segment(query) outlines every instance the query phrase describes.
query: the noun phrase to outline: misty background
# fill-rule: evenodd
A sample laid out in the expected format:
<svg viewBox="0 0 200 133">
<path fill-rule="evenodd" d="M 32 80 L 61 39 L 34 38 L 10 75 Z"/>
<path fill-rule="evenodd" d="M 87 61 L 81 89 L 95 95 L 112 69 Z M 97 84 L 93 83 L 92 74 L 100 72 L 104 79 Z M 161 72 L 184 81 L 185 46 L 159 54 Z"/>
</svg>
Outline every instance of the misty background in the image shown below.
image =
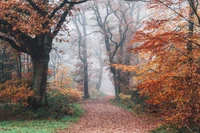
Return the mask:
<svg viewBox="0 0 200 133">
<path fill-rule="evenodd" d="M 64 74 L 72 77 L 73 83 L 73 87 L 80 86 L 83 88 L 84 77 L 83 70 L 85 66 L 83 62 L 80 58 L 82 56 L 87 59 L 88 69 L 87 68 L 88 76 L 88 89 L 97 89 L 107 94 L 111 95 L 115 95 L 115 88 L 113 79 L 113 75 L 110 64 L 123 64 L 124 60 L 128 60 L 128 65 L 133 64 L 139 64 L 137 55 L 132 53 L 128 53 L 127 48 L 132 47 L 130 41 L 135 32 L 143 27 L 142 21 L 147 19 L 150 15 L 147 10 L 140 10 L 146 8 L 145 3 L 141 2 L 124 2 L 124 0 L 101 0 L 88 2 L 75 7 L 75 11 L 73 11 L 71 16 L 68 18 L 69 22 L 66 22 L 68 26 L 65 31 L 61 31 L 59 36 L 54 40 L 53 44 L 53 50 L 51 51 L 50 58 L 49 66 L 54 74 L 62 67 L 60 66 L 66 66 L 68 69 L 68 74 Z M 131 80 L 134 75 L 124 76 Z M 110 56 L 113 52 L 114 58 L 111 60 Z M 108 52 L 108 44 L 111 50 Z M 133 81 L 127 81 L 132 85 Z M 105 42 L 109 41 L 107 45 Z M 126 58 L 128 59 L 121 59 Z"/>
</svg>

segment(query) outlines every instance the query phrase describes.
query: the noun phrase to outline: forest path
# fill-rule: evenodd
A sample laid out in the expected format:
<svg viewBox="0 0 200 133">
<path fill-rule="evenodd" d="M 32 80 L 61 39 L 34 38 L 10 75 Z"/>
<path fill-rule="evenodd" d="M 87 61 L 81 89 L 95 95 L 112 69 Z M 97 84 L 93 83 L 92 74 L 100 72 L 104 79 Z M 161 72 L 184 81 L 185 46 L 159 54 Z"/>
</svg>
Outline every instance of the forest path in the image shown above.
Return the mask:
<svg viewBox="0 0 200 133">
<path fill-rule="evenodd" d="M 151 129 L 155 128 L 157 124 L 156 123 L 158 122 L 151 123 L 148 118 L 144 117 L 140 117 L 131 112 L 126 111 L 122 108 L 115 106 L 110 103 L 110 100 L 114 97 L 107 97 L 105 98 L 91 99 L 85 100 L 82 102 L 83 108 L 84 108 L 86 112 L 85 113 L 76 124 L 74 124 L 68 129 L 64 131 L 59 132 L 62 133 L 148 133 Z"/>
</svg>

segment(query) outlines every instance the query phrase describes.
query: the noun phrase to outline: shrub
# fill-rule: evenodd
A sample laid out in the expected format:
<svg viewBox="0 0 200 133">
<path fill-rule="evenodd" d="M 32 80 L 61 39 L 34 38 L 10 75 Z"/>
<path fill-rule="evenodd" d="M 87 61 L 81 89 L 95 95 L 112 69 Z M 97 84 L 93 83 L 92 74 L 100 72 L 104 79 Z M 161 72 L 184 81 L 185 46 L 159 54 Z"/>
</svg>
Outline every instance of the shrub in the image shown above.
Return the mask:
<svg viewBox="0 0 200 133">
<path fill-rule="evenodd" d="M 84 114 L 84 110 L 80 107 L 80 104 L 74 103 L 73 104 L 69 104 L 69 108 L 71 109 L 72 113 L 72 115 L 80 116 Z"/>
<path fill-rule="evenodd" d="M 70 89 L 51 89 L 47 91 L 47 95 L 49 96 L 48 99 L 49 97 L 48 101 L 51 102 L 51 99 L 55 98 L 55 100 L 53 100 L 59 102 L 57 103 L 62 102 L 67 103 L 71 103 L 79 101 L 81 96 L 80 97 L 80 92 L 78 90 L 69 88 Z"/>
<path fill-rule="evenodd" d="M 27 100 L 30 97 L 34 95 L 33 91 L 31 91 L 29 87 L 28 87 L 30 83 L 30 81 L 25 79 L 13 79 L 11 80 L 10 80 L 4 83 L 5 84 L 0 84 L 0 102 L 3 103 L 15 103 L 23 106 L 27 106 L 28 105 Z"/>
<path fill-rule="evenodd" d="M 128 108 L 133 108 L 134 106 L 134 104 L 131 100 L 131 95 L 124 94 L 120 93 L 119 96 L 119 102 L 124 105 Z"/>
<path fill-rule="evenodd" d="M 91 88 L 93 89 L 89 89 L 89 93 L 92 99 L 93 98 L 98 98 L 106 96 L 106 94 L 101 91 L 96 90 L 98 89 Z"/>
<path fill-rule="evenodd" d="M 146 104 L 147 97 L 143 96 L 140 96 L 140 94 L 138 90 L 132 90 L 129 92 L 131 96 L 131 100 L 135 103 L 134 104 L 138 105 L 137 104 L 143 105 L 147 105 Z"/>
<path fill-rule="evenodd" d="M 60 118 L 64 116 L 65 115 L 71 114 L 70 115 L 74 114 L 74 111 L 69 107 L 70 103 L 78 102 L 80 100 L 81 96 L 79 91 L 75 89 L 51 89 L 47 91 L 47 99 L 49 106 L 49 108 L 53 114 L 52 114 L 54 118 Z"/>
</svg>

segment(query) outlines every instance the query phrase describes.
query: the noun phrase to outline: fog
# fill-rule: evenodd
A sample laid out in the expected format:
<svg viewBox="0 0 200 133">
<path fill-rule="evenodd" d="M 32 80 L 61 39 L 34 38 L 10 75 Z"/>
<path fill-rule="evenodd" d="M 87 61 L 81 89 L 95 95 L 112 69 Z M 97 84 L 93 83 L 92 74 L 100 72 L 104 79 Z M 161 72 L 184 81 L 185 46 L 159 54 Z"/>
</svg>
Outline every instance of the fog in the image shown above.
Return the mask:
<svg viewBox="0 0 200 133">
<path fill-rule="evenodd" d="M 109 76 L 109 70 L 106 70 L 105 68 L 103 75 L 102 84 L 100 90 L 106 94 L 111 95 L 115 95 L 115 91 L 114 86 L 112 82 L 110 77 Z"/>
<path fill-rule="evenodd" d="M 100 66 L 99 61 L 99 57 L 97 57 L 97 53 L 101 52 L 101 56 L 103 63 L 102 79 L 101 83 L 100 90 L 101 91 L 109 95 L 115 95 L 115 89 L 113 83 L 113 75 L 110 70 L 110 64 L 115 63 L 120 63 L 115 61 L 120 59 L 119 55 L 115 55 L 113 62 L 110 59 L 108 50 L 105 44 L 105 36 L 109 33 L 111 53 L 115 51 L 113 44 L 120 44 L 120 34 L 126 34 L 127 38 L 124 38 L 123 45 L 127 45 L 124 52 L 127 53 L 126 48 L 131 38 L 136 30 L 142 27 L 142 20 L 146 19 L 148 15 L 148 10 L 140 12 L 140 8 L 143 7 L 144 9 L 144 3 L 137 2 L 127 3 L 123 1 L 119 0 L 118 2 L 114 1 L 110 1 L 111 5 L 105 1 L 96 3 L 90 2 L 81 6 L 77 7 L 79 11 L 73 12 L 73 16 L 69 18 L 70 22 L 68 24 L 69 33 L 61 31 L 62 34 L 64 34 L 67 41 L 63 42 L 59 42 L 59 36 L 53 41 L 54 47 L 51 53 L 51 59 L 53 56 L 57 56 L 59 60 L 56 62 L 59 64 L 63 64 L 69 68 L 72 76 L 73 80 L 79 79 L 82 77 L 80 71 L 85 66 L 81 66 L 80 54 L 82 56 L 84 51 L 83 44 L 87 46 L 88 74 L 89 75 L 88 80 L 89 90 L 94 89 L 98 79 Z M 106 23 L 107 27 L 107 33 L 103 33 L 103 32 L 100 26 L 97 22 L 98 19 L 100 19 Z M 128 15 L 121 20 L 120 20 L 118 15 L 126 15 L 125 8 L 130 9 L 130 15 Z M 94 15 L 96 8 L 99 10 L 101 16 L 98 17 Z M 86 24 L 83 24 L 83 20 L 81 20 L 81 15 L 85 17 Z M 53 67 L 53 62 L 54 61 L 50 60 L 50 67 Z M 126 29 L 126 23 L 127 26 L 131 25 L 127 32 Z M 80 82 L 74 81 L 76 84 L 80 84 Z M 117 10 L 115 11 L 112 14 L 112 10 Z M 110 10 L 106 9 L 110 6 Z M 119 14 L 115 14 L 116 12 Z"/>
<path fill-rule="evenodd" d="M 65 64 L 66 66 L 70 68 L 72 74 L 75 70 L 75 65 L 79 60 L 77 56 L 77 51 L 76 47 L 71 44 L 70 42 L 66 43 L 60 43 L 54 40 L 54 47 L 56 50 L 57 51 L 56 54 L 60 60 L 58 62 Z M 113 84 L 111 80 L 111 75 L 108 68 L 110 67 L 108 65 L 104 65 L 103 75 L 102 79 L 102 83 L 100 88 L 100 92 L 101 91 L 108 95 L 114 95 L 115 93 L 114 85 Z M 98 68 L 99 67 L 98 64 L 97 59 L 90 57 L 90 61 L 92 61 L 92 64 L 90 64 L 90 70 L 94 68 Z M 103 55 L 105 64 L 107 64 L 106 61 L 106 55 L 104 51 Z M 52 59 L 53 54 L 54 56 L 55 54 L 55 50 L 53 50 L 50 55 Z M 95 45 L 101 45 L 97 43 L 92 43 L 93 47 L 95 47 Z M 64 51 L 64 53 L 59 53 L 59 51 Z M 50 68 L 52 63 L 50 59 Z M 90 88 L 92 86 L 89 86 L 89 90 Z M 96 77 L 91 77 L 94 78 L 98 78 Z"/>
</svg>

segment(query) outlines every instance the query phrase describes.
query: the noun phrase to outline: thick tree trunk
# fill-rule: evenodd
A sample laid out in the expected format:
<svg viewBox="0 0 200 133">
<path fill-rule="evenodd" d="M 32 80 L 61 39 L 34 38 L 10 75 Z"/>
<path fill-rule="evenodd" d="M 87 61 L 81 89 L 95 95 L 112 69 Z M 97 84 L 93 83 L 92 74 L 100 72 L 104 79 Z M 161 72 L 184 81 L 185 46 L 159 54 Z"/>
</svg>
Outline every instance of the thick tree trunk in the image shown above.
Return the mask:
<svg viewBox="0 0 200 133">
<path fill-rule="evenodd" d="M 35 96 L 31 98 L 30 103 L 29 103 L 31 108 L 36 109 L 46 106 L 47 106 L 46 92 L 47 80 L 48 66 L 49 58 L 49 54 L 44 55 L 46 56 L 37 57 L 39 58 L 32 57 L 33 70 L 33 74 L 32 83 L 31 89 L 35 91 L 34 92 Z"/>
<path fill-rule="evenodd" d="M 119 81 L 120 91 L 121 93 L 125 93 L 129 92 L 130 86 L 131 74 L 130 72 L 126 72 L 118 70 L 118 73 L 119 77 L 118 75 Z M 124 51 L 124 58 L 122 59 L 120 64 L 129 65 L 130 65 L 131 61 L 131 55 L 126 51 Z"/>
</svg>

